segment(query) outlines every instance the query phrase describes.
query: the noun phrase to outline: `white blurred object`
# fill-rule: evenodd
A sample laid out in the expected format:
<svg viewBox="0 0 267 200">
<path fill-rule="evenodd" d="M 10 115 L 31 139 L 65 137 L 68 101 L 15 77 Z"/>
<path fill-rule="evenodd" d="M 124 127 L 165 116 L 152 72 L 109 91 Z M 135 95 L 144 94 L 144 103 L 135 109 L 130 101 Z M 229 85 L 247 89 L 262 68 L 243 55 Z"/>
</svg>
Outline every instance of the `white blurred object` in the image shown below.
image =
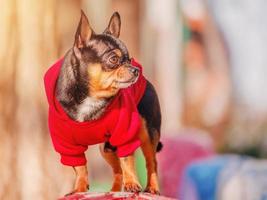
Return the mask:
<svg viewBox="0 0 267 200">
<path fill-rule="evenodd" d="M 154 54 L 154 61 L 156 72 L 156 80 L 158 84 L 158 90 L 163 118 L 162 130 L 166 132 L 172 133 L 176 133 L 180 126 L 181 104 L 181 70 L 182 24 L 182 19 L 179 15 L 179 6 L 177 0 L 147 0 L 146 2 L 147 20 L 152 26 L 156 34 Z"/>
<path fill-rule="evenodd" d="M 181 4 L 181 7 L 185 15 L 190 18 L 194 20 L 198 20 L 203 18 L 205 14 L 205 8 L 203 2 L 203 0 L 180 0 Z"/>
<path fill-rule="evenodd" d="M 248 0 L 223 0 L 225 1 L 208 0 L 212 12 L 219 27 L 223 34 L 229 50 L 230 61 L 233 78 L 234 90 L 234 94 L 237 101 L 240 105 L 251 111 L 255 114 L 267 113 L 267 93 L 266 89 L 267 81 L 267 55 L 266 57 L 267 47 L 266 43 L 267 39 L 267 23 L 266 19 L 267 1 L 263 0 L 258 0 L 254 1 Z"/>
<path fill-rule="evenodd" d="M 261 0 L 257 0 L 253 1 L 249 0 L 227 0 L 221 1 L 211 0 L 207 0 L 209 8 L 224 38 L 228 50 L 233 87 L 233 94 L 235 102 L 233 113 L 233 123 L 226 140 L 229 147 L 234 150 L 238 150 L 238 151 L 250 148 L 260 148 L 261 144 L 263 141 L 263 135 L 266 134 L 266 130 L 265 126 L 267 118 L 267 92 L 265 88 L 267 84 L 267 55 L 266 57 L 267 47 L 266 43 L 267 39 L 267 23 L 266 19 L 267 1 Z"/>
<path fill-rule="evenodd" d="M 266 199 L 267 195 L 267 160 L 250 159 L 243 162 L 238 171 L 231 177 L 225 182 L 225 184 L 218 188 L 218 200 L 253 200 Z"/>
</svg>

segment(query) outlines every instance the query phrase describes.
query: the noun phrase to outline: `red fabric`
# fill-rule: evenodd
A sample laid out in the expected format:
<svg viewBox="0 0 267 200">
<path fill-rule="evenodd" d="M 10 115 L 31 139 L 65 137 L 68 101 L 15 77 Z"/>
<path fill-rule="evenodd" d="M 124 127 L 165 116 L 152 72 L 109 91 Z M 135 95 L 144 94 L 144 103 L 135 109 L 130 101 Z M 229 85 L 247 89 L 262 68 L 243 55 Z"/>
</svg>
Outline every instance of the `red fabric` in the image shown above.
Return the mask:
<svg viewBox="0 0 267 200">
<path fill-rule="evenodd" d="M 141 99 L 145 90 L 146 84 L 146 80 L 142 74 L 142 66 L 132 59 L 132 64 L 140 69 L 141 72 L 137 82 L 131 86 L 125 89 L 121 89 L 116 97 L 112 100 L 105 113 L 100 119 L 84 122 L 77 122 L 71 119 L 65 112 L 55 97 L 55 92 L 56 82 L 64 59 L 61 59 L 48 69 L 44 77 L 45 89 L 49 105 L 49 113 L 48 122 L 51 138 L 55 149 L 61 156 L 61 160 L 62 164 L 72 166 L 78 166 L 86 164 L 86 158 L 84 153 L 87 149 L 88 145 L 92 145 L 109 141 L 112 145 L 117 147 L 117 154 L 119 157 L 123 157 L 133 153 L 140 145 L 140 141 L 137 135 L 141 123 L 139 114 L 137 109 L 137 105 Z M 110 133 L 110 138 L 106 135 Z"/>
</svg>

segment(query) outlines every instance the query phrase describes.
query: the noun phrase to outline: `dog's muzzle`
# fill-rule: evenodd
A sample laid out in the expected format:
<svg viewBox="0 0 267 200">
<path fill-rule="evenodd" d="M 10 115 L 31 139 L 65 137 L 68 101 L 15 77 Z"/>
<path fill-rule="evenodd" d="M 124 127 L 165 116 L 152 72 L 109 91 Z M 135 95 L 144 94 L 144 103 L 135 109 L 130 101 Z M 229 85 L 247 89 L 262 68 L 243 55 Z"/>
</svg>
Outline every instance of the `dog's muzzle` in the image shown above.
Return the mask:
<svg viewBox="0 0 267 200">
<path fill-rule="evenodd" d="M 139 74 L 140 70 L 137 68 L 133 66 L 128 66 L 128 69 L 136 78 Z"/>
</svg>

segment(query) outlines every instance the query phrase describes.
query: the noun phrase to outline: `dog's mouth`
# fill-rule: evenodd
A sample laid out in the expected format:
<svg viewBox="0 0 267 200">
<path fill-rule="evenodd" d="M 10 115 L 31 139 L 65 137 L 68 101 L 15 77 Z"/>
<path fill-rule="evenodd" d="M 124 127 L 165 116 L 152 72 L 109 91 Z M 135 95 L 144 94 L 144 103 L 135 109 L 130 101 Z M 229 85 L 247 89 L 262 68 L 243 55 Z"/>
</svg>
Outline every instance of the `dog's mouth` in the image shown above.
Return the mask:
<svg viewBox="0 0 267 200">
<path fill-rule="evenodd" d="M 115 81 L 116 84 L 118 88 L 126 88 L 133 84 L 137 81 L 138 77 L 132 77 L 131 79 L 124 81 Z"/>
</svg>

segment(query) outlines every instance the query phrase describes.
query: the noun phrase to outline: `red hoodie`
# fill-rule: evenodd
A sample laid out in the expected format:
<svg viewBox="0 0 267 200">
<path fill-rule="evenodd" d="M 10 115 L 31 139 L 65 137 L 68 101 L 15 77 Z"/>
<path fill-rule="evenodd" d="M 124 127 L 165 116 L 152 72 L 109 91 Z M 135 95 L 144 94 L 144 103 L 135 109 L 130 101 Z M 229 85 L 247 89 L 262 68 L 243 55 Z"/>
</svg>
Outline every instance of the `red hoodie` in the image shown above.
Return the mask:
<svg viewBox="0 0 267 200">
<path fill-rule="evenodd" d="M 124 157 L 134 152 L 140 145 L 140 141 L 137 134 L 141 124 L 139 114 L 137 109 L 137 105 L 141 99 L 144 93 L 146 85 L 146 80 L 142 74 L 142 66 L 132 59 L 132 64 L 140 69 L 140 75 L 137 82 L 131 86 L 125 89 L 121 89 L 116 96 L 108 106 L 104 114 L 100 119 L 83 122 L 77 122 L 71 119 L 65 112 L 55 96 L 56 82 L 64 59 L 61 59 L 48 69 L 44 77 L 45 89 L 49 105 L 49 111 L 48 122 L 51 138 L 55 149 L 61 156 L 61 160 L 62 164 L 72 166 L 86 165 L 86 158 L 84 153 L 87 149 L 88 145 L 92 145 L 109 141 L 111 145 L 117 147 L 117 155 L 120 157 Z"/>
</svg>

